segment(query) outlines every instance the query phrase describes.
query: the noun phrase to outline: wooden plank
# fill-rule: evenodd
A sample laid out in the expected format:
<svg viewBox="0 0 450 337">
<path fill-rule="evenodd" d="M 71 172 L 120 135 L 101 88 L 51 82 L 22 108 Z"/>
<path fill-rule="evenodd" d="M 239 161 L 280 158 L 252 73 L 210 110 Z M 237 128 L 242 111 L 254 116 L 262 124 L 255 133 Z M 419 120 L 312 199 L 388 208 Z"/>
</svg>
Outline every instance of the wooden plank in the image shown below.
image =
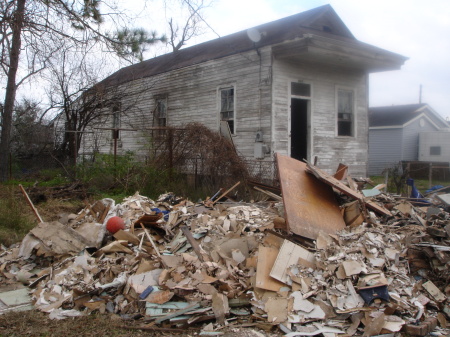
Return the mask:
<svg viewBox="0 0 450 337">
<path fill-rule="evenodd" d="M 235 188 L 240 184 L 240 181 L 239 181 L 229 189 L 219 196 L 216 200 L 212 202 L 212 206 L 213 205 L 218 201 L 225 196 L 231 191 Z"/>
<path fill-rule="evenodd" d="M 278 292 L 285 284 L 269 276 L 271 269 L 274 264 L 279 252 L 279 249 L 272 247 L 267 247 L 260 245 L 258 251 L 258 258 L 256 272 L 256 287 L 267 290 L 272 291 Z"/>
<path fill-rule="evenodd" d="M 354 199 L 363 201 L 367 206 L 373 210 L 381 215 L 385 215 L 390 216 L 392 215 L 388 210 L 372 201 L 368 201 L 364 200 L 364 196 L 358 191 L 353 190 L 346 185 L 320 169 L 308 163 L 307 166 L 308 172 L 312 173 L 315 177 L 350 197 Z"/>
<path fill-rule="evenodd" d="M 341 163 L 339 163 L 338 167 L 335 174 L 334 173 L 334 178 L 336 178 L 338 180 L 342 180 L 347 178 L 348 170 L 348 166 Z"/>
<path fill-rule="evenodd" d="M 32 202 L 27 193 L 21 184 L 19 184 L 19 188 L 20 188 L 27 201 L 27 202 L 31 208 L 34 214 L 40 223 L 44 222 L 40 215 L 38 211 Z"/>
<path fill-rule="evenodd" d="M 256 186 L 253 187 L 253 188 L 258 191 L 263 193 L 267 195 L 275 200 L 280 201 L 282 201 L 282 197 L 273 193 L 269 191 L 264 190 Z"/>
<path fill-rule="evenodd" d="M 198 243 L 192 235 L 192 233 L 191 233 L 186 225 L 184 225 L 180 226 L 180 228 L 183 233 L 186 237 L 188 241 L 191 245 L 193 247 L 194 251 L 201 262 L 204 262 L 204 260 L 203 256 L 201 252 L 201 249 Z"/>
<path fill-rule="evenodd" d="M 345 228 L 345 223 L 339 207 L 331 187 L 322 182 L 306 172 L 306 164 L 289 157 L 277 154 L 276 156 L 286 217 L 286 222 L 290 231 L 296 234 L 312 239 L 316 239 L 321 230 L 328 234 L 332 234 L 341 229 Z"/>
</svg>

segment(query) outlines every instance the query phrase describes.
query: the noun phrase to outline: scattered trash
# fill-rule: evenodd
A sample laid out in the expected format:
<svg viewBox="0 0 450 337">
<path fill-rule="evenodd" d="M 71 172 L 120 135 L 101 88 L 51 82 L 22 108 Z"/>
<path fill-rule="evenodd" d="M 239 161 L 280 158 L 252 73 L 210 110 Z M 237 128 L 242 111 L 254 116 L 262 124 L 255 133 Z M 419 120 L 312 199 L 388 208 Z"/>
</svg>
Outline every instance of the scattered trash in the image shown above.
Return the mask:
<svg viewBox="0 0 450 337">
<path fill-rule="evenodd" d="M 28 292 L 35 308 L 48 313 L 53 320 L 83 315 L 96 311 L 114 313 L 126 320 L 136 320 L 137 328 L 170 332 L 194 330 L 200 335 L 215 336 L 223 334 L 220 329 L 227 326 L 254 328 L 266 331 L 275 330 L 289 336 L 397 336 L 401 330 L 415 336 L 424 336 L 435 330 L 448 333 L 450 314 L 450 218 L 445 197 L 439 199 L 439 189 L 427 200 L 429 206 L 415 206 L 403 198 L 381 192 L 384 185 L 363 190 L 364 182 L 352 180 L 343 164 L 333 177 L 312 165 L 277 155 L 282 197 L 262 185 L 256 189 L 267 198 L 262 202 L 246 203 L 231 201 L 226 195 L 239 184 L 217 192 L 216 196 L 197 204 L 169 193 L 154 201 L 137 193 L 117 205 L 110 199 L 101 200 L 68 217 L 66 222 L 40 222 L 19 245 L 0 252 L 0 282 L 5 285 L 21 284 L 19 304 L 8 302 L 9 292 L 0 293 L 0 312 L 29 307 Z M 255 336 L 264 335 L 249 328 Z M 124 222 L 110 225 L 118 218 Z"/>
</svg>

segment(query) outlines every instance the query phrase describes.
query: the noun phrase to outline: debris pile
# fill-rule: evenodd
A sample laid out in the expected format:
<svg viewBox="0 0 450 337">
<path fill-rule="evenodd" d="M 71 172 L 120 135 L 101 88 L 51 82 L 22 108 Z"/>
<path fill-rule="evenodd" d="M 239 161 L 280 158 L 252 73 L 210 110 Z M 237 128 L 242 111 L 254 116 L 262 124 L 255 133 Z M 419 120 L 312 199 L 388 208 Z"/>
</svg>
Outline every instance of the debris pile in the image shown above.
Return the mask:
<svg viewBox="0 0 450 337">
<path fill-rule="evenodd" d="M 0 255 L 0 282 L 7 283 L 21 282 L 29 287 L 34 306 L 54 318 L 81 315 L 96 311 L 116 314 L 125 319 L 135 319 L 140 328 L 180 330 L 195 327 L 201 328 L 200 335 L 220 335 L 224 326 L 254 327 L 267 331 L 281 331 L 287 336 L 375 336 L 426 335 L 432 331 L 437 335 L 448 333 L 450 282 L 450 215 L 446 212 L 447 206 L 435 194 L 427 206 L 413 206 L 414 200 L 407 200 L 380 192 L 380 187 L 370 191 L 358 189 L 358 184 L 347 175 L 343 166 L 333 178 L 314 166 L 281 156 L 277 157 L 283 201 L 275 194 L 272 201 L 251 203 L 222 202 L 217 199 L 195 204 L 169 193 L 154 201 L 137 193 L 116 205 L 112 199 L 104 199 L 86 207 L 79 214 L 62 217 L 59 222 L 42 222 L 27 235 L 19 247 L 5 250 Z M 124 229 L 106 230 L 108 221 L 114 217 L 124 219 Z"/>
</svg>

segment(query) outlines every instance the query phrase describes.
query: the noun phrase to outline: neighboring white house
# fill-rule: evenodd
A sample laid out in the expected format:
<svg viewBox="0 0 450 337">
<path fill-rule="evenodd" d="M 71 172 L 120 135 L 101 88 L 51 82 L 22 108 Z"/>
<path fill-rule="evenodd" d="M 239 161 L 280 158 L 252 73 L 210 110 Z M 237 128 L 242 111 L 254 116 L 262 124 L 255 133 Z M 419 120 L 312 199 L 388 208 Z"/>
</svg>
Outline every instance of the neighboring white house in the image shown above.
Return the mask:
<svg viewBox="0 0 450 337">
<path fill-rule="evenodd" d="M 369 108 L 369 175 L 381 175 L 384 169 L 392 167 L 402 161 L 449 161 L 443 160 L 445 151 L 450 151 L 450 143 L 439 143 L 440 140 L 448 139 L 449 124 L 435 111 L 427 104 L 411 104 L 404 105 L 377 107 Z M 435 155 L 438 151 L 437 147 L 443 146 L 439 150 L 442 155 Z"/>
<path fill-rule="evenodd" d="M 329 4 L 311 10 L 145 61 L 122 69 L 102 81 L 93 88 L 101 92 L 113 92 L 115 87 L 132 94 L 104 112 L 105 119 L 97 121 L 106 127 L 133 128 L 134 132 L 121 132 L 119 153 L 126 151 L 143 152 L 148 136 L 144 126 L 182 126 L 190 122 L 201 122 L 210 129 L 219 130 L 222 121 L 228 124 L 237 150 L 244 158 L 272 162 L 275 151 L 298 159 L 312 160 L 317 155 L 319 167 L 333 172 L 340 162 L 347 164 L 354 175 L 366 175 L 368 159 L 368 73 L 399 69 L 405 61 L 406 57 L 357 41 Z M 79 154 L 88 154 L 92 149 L 95 136 L 96 152 L 112 153 L 111 131 L 101 134 L 97 130 L 95 135 L 86 134 Z M 127 112 L 123 111 L 123 106 L 128 106 Z"/>
<path fill-rule="evenodd" d="M 443 162 L 450 163 L 450 129 L 445 132 L 441 131 L 429 132 L 423 132 L 419 134 L 419 161 L 438 162 Z"/>
</svg>

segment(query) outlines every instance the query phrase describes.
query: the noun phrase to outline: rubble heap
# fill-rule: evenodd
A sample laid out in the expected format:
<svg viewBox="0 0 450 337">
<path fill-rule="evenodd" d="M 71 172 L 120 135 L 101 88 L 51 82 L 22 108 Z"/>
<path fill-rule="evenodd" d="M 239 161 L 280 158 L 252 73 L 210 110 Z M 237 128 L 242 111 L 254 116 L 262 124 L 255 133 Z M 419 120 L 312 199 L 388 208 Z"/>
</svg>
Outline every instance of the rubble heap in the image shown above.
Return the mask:
<svg viewBox="0 0 450 337">
<path fill-rule="evenodd" d="M 219 335 L 222 326 L 253 326 L 268 331 L 279 329 L 287 336 L 375 336 L 426 335 L 434 330 L 435 335 L 444 335 L 450 316 L 449 294 L 450 232 L 448 205 L 435 195 L 426 201 L 426 206 L 414 206 L 410 201 L 380 192 L 378 188 L 370 192 L 357 190 L 348 176 L 344 179 L 330 177 L 313 166 L 278 158 L 283 200 L 259 202 L 250 204 L 212 200 L 196 204 L 168 193 L 154 201 L 137 193 L 116 205 L 112 199 L 104 199 L 86 207 L 79 214 L 66 216 L 58 222 L 42 222 L 26 236 L 19 247 L 4 250 L 0 257 L 0 282 L 5 283 L 21 282 L 29 287 L 34 307 L 49 314 L 52 319 L 87 314 L 94 311 L 114 313 L 125 319 L 136 319 L 141 328 L 173 328 L 201 327 L 203 335 Z M 295 200 L 285 198 L 296 194 L 288 180 L 298 178 L 297 174 L 303 175 L 303 194 L 308 195 L 310 188 L 328 189 L 339 196 L 341 220 L 318 229 L 310 226 L 304 237 L 300 229 L 313 221 L 294 208 L 315 199 L 313 195 L 294 206 Z M 116 215 L 125 221 L 125 228 L 112 234 L 105 230 L 108 220 Z M 322 218 L 335 211 L 332 205 L 322 209 L 318 217 Z M 293 164 L 287 175 L 285 167 Z"/>
</svg>

